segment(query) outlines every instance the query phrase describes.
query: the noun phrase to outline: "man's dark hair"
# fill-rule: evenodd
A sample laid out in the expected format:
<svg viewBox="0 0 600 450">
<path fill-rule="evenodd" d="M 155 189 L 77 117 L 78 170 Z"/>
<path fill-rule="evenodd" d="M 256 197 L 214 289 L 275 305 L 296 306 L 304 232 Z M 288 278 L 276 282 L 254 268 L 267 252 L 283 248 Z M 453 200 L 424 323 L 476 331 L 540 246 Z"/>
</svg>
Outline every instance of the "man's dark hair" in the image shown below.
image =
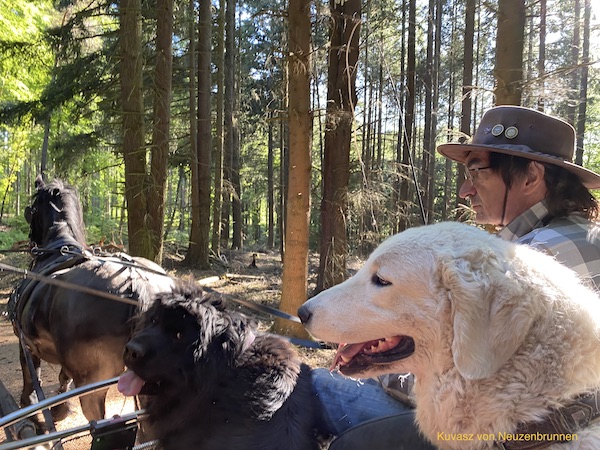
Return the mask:
<svg viewBox="0 0 600 450">
<path fill-rule="evenodd" d="M 579 212 L 590 220 L 596 220 L 599 213 L 599 206 L 597 200 L 576 175 L 561 167 L 553 164 L 540 162 L 545 168 L 544 180 L 548 191 L 547 195 L 549 212 L 552 217 L 565 217 L 572 213 Z M 515 180 L 525 176 L 529 165 L 533 161 L 529 159 L 515 156 L 490 152 L 489 167 L 498 172 L 509 189 Z"/>
</svg>

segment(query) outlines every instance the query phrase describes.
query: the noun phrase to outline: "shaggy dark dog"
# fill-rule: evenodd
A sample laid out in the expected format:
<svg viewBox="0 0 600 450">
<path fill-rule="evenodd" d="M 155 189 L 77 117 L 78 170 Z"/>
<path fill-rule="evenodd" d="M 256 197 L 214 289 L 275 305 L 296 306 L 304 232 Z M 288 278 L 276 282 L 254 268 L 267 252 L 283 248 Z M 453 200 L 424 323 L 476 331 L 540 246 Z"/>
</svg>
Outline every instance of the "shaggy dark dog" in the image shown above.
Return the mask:
<svg viewBox="0 0 600 450">
<path fill-rule="evenodd" d="M 156 395 L 151 398 L 148 409 L 151 432 L 165 450 L 210 449 L 310 450 L 318 448 L 315 430 L 317 399 L 312 391 L 309 367 L 301 362 L 292 346 L 284 340 L 272 335 L 257 333 L 252 322 L 243 315 L 226 309 L 221 302 L 204 295 L 199 287 L 183 283 L 171 294 L 159 296 L 152 307 L 141 316 L 135 333 L 126 346 L 124 358 L 129 370 L 120 379 L 119 388 L 125 395 L 137 395 L 145 382 L 156 386 Z"/>
</svg>

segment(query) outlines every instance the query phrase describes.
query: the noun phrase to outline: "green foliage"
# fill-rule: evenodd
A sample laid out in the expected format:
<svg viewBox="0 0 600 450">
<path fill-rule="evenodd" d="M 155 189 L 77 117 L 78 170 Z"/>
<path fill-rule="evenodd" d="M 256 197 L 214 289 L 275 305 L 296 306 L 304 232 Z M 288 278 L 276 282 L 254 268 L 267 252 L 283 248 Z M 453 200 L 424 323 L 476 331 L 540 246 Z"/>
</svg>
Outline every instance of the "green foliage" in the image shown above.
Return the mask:
<svg viewBox="0 0 600 450">
<path fill-rule="evenodd" d="M 3 56 L 0 60 L 0 96 L 1 102 L 30 101 L 36 99 L 48 81 L 53 59 L 48 45 L 43 39 L 43 30 L 54 21 L 55 14 L 49 1 L 20 1 L 0 0 L 0 52 Z"/>
<path fill-rule="evenodd" d="M 4 219 L 2 229 L 0 232 L 0 249 L 9 249 L 14 244 L 18 242 L 28 240 L 29 228 L 25 220 L 21 217 L 10 217 Z"/>
</svg>

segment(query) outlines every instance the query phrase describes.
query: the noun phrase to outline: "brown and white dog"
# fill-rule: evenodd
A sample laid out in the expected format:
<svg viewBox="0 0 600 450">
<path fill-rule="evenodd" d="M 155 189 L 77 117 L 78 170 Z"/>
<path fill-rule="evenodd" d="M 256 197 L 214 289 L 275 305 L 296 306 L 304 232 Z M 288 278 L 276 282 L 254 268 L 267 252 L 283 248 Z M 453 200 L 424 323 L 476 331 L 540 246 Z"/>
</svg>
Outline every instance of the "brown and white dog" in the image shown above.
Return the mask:
<svg viewBox="0 0 600 450">
<path fill-rule="evenodd" d="M 416 420 L 423 433 L 439 448 L 446 449 L 525 448 L 526 440 L 541 440 L 548 431 L 563 431 L 565 442 L 557 443 L 554 436 L 546 450 L 600 450 L 600 421 L 589 420 L 599 415 L 596 392 L 600 387 L 600 299 L 595 292 L 583 285 L 575 273 L 541 252 L 508 242 L 472 226 L 456 223 L 441 223 L 407 230 L 384 241 L 373 253 L 363 267 L 350 279 L 317 295 L 300 308 L 299 315 L 309 332 L 319 339 L 341 343 L 334 364 L 343 374 L 354 377 L 370 377 L 382 374 L 409 372 L 415 374 Z M 556 421 L 567 421 L 571 427 L 560 428 Z"/>
</svg>

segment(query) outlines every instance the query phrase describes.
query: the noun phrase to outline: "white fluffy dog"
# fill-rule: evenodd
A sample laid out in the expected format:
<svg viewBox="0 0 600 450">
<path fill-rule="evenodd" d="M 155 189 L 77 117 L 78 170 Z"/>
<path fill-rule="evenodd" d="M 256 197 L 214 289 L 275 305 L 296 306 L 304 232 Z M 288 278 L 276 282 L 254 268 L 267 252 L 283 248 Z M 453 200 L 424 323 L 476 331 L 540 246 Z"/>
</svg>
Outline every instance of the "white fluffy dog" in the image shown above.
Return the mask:
<svg viewBox="0 0 600 450">
<path fill-rule="evenodd" d="M 322 340 L 341 343 L 334 364 L 343 374 L 355 377 L 369 377 L 387 373 L 415 373 L 416 420 L 423 433 L 439 448 L 463 450 L 491 448 L 528 449 L 548 439 L 546 450 L 600 450 L 600 426 L 597 391 L 600 387 L 600 297 L 581 283 L 576 274 L 548 256 L 525 246 L 515 245 L 474 227 L 457 223 L 441 223 L 407 230 L 384 241 L 373 253 L 360 271 L 350 279 L 317 295 L 300 308 L 299 315 L 310 333 Z"/>
</svg>

